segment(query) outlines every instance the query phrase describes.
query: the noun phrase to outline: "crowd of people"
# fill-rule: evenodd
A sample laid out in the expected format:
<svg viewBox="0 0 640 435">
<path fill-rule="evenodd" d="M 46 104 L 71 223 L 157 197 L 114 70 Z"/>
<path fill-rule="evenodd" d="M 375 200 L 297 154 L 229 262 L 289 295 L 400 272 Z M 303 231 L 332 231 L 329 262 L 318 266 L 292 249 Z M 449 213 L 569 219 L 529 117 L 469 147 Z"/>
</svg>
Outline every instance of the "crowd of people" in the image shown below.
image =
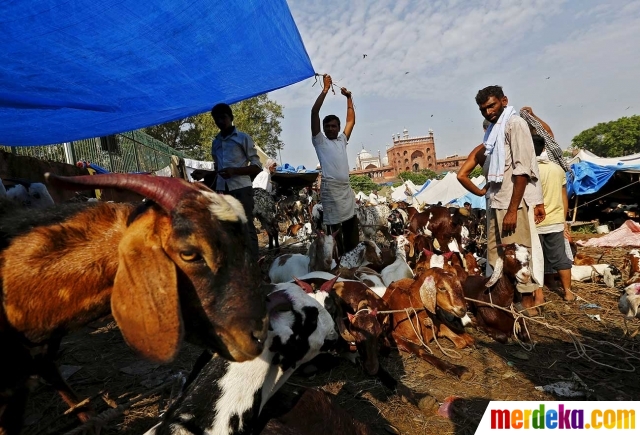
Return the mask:
<svg viewBox="0 0 640 435">
<path fill-rule="evenodd" d="M 484 135 L 482 143 L 473 149 L 458 173 L 458 180 L 470 193 L 487 198 L 488 232 L 488 274 L 496 264 L 502 244 L 517 243 L 530 249 L 532 261 L 532 282 L 519 284 L 514 306 L 521 311 L 532 315 L 544 301 L 543 284 L 556 286 L 552 277 L 557 273 L 560 283 L 559 289 L 565 300 L 573 300 L 570 275 L 572 258 L 568 243 L 570 235 L 565 223 L 568 210 L 565 174 L 567 168 L 549 125 L 537 116 L 530 107 L 524 107 L 517 113 L 500 86 L 488 86 L 477 93 L 475 101 L 484 119 Z M 323 219 L 328 231 L 336 233 L 339 254 L 350 251 L 358 242 L 359 229 L 355 210 L 356 202 L 349 183 L 347 145 L 355 124 L 355 113 L 351 92 L 341 87 L 341 94 L 347 98 L 346 122 L 341 132 L 341 119 L 331 113 L 321 120 L 319 114 L 326 96 L 333 84 L 330 75 L 323 75 L 323 89 L 311 109 L 311 141 L 320 163 L 321 179 L 319 188 L 324 210 Z M 252 223 L 253 189 L 258 187 L 272 193 L 271 175 L 275 172 L 278 163 L 270 158 L 262 169 L 252 138 L 234 127 L 232 109 L 227 104 L 217 104 L 210 113 L 221 132 L 213 139 L 212 154 L 218 174 L 214 190 L 234 196 L 242 203 L 249 222 L 249 235 L 253 256 L 258 259 L 258 243 L 255 228 Z M 468 176 L 479 164 L 487 181 L 484 188 L 478 188 Z M 369 196 L 368 203 L 377 206 L 383 199 L 375 189 Z"/>
</svg>

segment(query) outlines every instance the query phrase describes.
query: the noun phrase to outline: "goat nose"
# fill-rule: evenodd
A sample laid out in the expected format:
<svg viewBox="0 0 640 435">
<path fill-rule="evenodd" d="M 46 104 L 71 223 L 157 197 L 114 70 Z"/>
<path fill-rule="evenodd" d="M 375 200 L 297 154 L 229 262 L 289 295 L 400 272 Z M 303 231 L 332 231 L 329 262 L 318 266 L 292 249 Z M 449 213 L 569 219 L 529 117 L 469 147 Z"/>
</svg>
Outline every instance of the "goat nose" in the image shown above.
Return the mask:
<svg viewBox="0 0 640 435">
<path fill-rule="evenodd" d="M 267 315 L 261 322 L 257 324 L 257 328 L 252 331 L 252 336 L 259 344 L 263 345 L 266 340 L 268 332 L 269 321 Z"/>
</svg>

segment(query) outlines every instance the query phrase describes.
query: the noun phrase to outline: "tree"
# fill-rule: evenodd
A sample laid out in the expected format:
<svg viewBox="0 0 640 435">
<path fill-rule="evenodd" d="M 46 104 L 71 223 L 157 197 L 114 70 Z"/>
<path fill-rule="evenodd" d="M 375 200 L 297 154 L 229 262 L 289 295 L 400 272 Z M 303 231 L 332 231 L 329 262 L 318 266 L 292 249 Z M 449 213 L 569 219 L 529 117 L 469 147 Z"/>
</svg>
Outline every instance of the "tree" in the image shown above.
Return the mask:
<svg viewBox="0 0 640 435">
<path fill-rule="evenodd" d="M 600 123 L 595 126 L 580 133 L 572 139 L 572 147 L 585 149 L 590 151 L 599 156 L 606 157 L 617 157 L 624 156 L 640 152 L 640 116 L 636 115 L 629 117 L 623 117 L 617 120 L 605 123 Z"/>
<path fill-rule="evenodd" d="M 469 177 L 472 178 L 477 177 L 483 175 L 483 172 L 481 167 L 479 166 L 477 166 L 470 172 Z"/>
<path fill-rule="evenodd" d="M 357 193 L 361 191 L 366 194 L 368 194 L 374 189 L 378 188 L 377 184 L 372 181 L 368 176 L 358 175 L 350 175 L 350 184 L 352 189 Z"/>
<path fill-rule="evenodd" d="M 263 94 L 231 105 L 234 115 L 234 123 L 238 129 L 250 135 L 256 144 L 268 155 L 275 158 L 279 149 L 285 145 L 279 138 L 282 131 L 280 121 L 283 117 L 283 106 L 274 101 L 269 99 L 267 94 Z M 189 157 L 199 160 L 211 160 L 211 144 L 213 139 L 219 132 L 209 112 L 205 112 L 188 118 L 146 128 L 143 130 L 148 134 L 176 149 L 185 152 Z"/>
<path fill-rule="evenodd" d="M 399 174 L 399 178 L 405 181 L 409 180 L 413 182 L 416 186 L 420 186 L 426 182 L 427 180 L 431 180 L 439 178 L 438 174 L 431 170 L 427 169 L 422 169 L 417 172 L 404 171 Z"/>
</svg>

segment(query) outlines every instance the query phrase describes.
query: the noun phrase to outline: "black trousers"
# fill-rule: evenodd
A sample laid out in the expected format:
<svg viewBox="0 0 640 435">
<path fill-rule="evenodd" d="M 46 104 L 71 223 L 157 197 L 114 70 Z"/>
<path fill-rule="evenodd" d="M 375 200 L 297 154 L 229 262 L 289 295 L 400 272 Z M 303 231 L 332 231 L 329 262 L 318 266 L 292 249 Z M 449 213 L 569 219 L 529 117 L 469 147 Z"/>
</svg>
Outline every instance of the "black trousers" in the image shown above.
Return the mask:
<svg viewBox="0 0 640 435">
<path fill-rule="evenodd" d="M 252 259 L 257 263 L 259 256 L 259 250 L 257 232 L 254 224 L 253 213 L 254 203 L 253 188 L 250 186 L 229 191 L 221 192 L 221 193 L 232 196 L 242 204 L 247 218 L 247 224 L 250 252 L 251 250 Z"/>
<path fill-rule="evenodd" d="M 352 250 L 356 247 L 359 242 L 359 228 L 357 216 L 355 214 L 353 217 L 339 224 L 331 225 L 327 225 L 327 230 L 330 234 L 339 231 L 336 237 L 337 246 L 339 255 L 342 256 L 343 254 Z"/>
</svg>

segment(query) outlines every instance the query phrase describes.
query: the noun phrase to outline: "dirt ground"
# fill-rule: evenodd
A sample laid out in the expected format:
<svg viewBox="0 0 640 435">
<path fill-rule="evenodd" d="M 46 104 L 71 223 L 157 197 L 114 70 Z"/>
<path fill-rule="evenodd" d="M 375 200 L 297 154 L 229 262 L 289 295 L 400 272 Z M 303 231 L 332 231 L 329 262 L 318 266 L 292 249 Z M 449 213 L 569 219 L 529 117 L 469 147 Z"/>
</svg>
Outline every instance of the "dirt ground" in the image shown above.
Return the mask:
<svg viewBox="0 0 640 435">
<path fill-rule="evenodd" d="M 420 393 L 429 393 L 441 403 L 455 396 L 450 418 L 422 411 L 384 388 L 379 382 L 366 376 L 356 367 L 345 361 L 310 378 L 295 375 L 289 380 L 292 384 L 319 387 L 336 396 L 339 404 L 357 418 L 370 424 L 377 434 L 473 434 L 490 400 L 558 400 L 557 396 L 534 388 L 577 377 L 582 381 L 581 396 L 572 400 L 640 400 L 640 378 L 633 372 L 640 363 L 640 339 L 630 340 L 623 337 L 623 319 L 617 308 L 619 290 L 607 288 L 604 284 L 574 283 L 574 290 L 582 299 L 571 303 L 563 302 L 558 295 L 549 292 L 541 321 L 550 326 L 529 321 L 528 326 L 535 345 L 533 351 L 525 351 L 519 344 L 500 345 L 478 330 L 470 331 L 478 341 L 476 347 L 459 351 L 461 360 L 445 357 L 433 344 L 429 345 L 436 355 L 474 371 L 472 380 L 462 381 L 442 373 L 416 357 L 396 353 L 381 359 L 381 364 L 405 385 Z M 63 343 L 59 362 L 72 387 L 100 413 L 120 405 L 128 408 L 107 420 L 101 434 L 140 434 L 153 426 L 176 393 L 175 375 L 181 372 L 187 374 L 200 351 L 186 344 L 176 361 L 164 367 L 140 361 L 126 345 L 112 319 L 106 318 L 66 337 Z M 52 389 L 38 380 L 29 402 L 23 435 L 64 434 L 80 425 L 75 417 L 64 414 L 66 406 Z M 621 267 L 626 249 L 595 249 L 581 248 L 582 252 Z M 586 348 L 587 357 L 579 355 L 569 333 L 551 327 L 569 329 Z M 448 351 L 454 348 L 450 342 L 442 339 L 441 343 Z M 302 248 L 284 248 L 282 252 L 302 252 Z M 264 252 L 267 257 L 266 266 L 272 261 L 274 253 Z M 260 238 L 261 247 L 265 245 L 266 239 L 263 234 Z M 598 308 L 587 308 L 587 304 L 596 304 Z M 577 239 L 591 236 L 574 234 Z M 138 400 L 144 393 L 150 397 Z M 631 327 L 640 326 L 636 320 Z M 599 315 L 599 320 L 588 316 Z"/>
</svg>

